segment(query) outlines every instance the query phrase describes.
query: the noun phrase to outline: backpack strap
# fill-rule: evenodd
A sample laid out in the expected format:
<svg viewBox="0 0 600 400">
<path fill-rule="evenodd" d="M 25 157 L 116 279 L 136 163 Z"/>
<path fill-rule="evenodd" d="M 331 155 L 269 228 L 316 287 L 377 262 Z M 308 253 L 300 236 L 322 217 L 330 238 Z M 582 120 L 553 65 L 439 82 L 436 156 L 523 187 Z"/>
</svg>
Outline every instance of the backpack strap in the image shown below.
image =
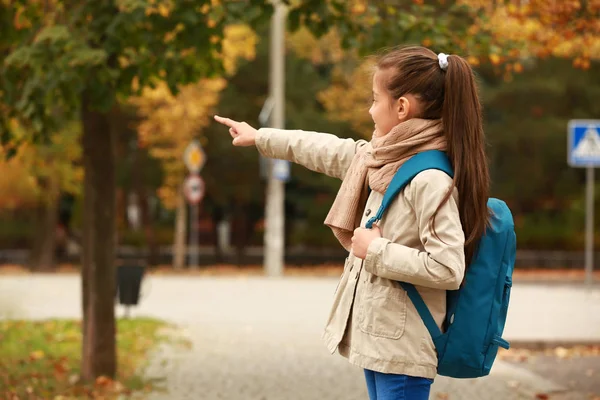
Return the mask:
<svg viewBox="0 0 600 400">
<path fill-rule="evenodd" d="M 375 216 L 368 220 L 366 224 L 366 229 L 371 229 L 373 224 L 381 220 L 385 212 L 394 199 L 409 182 L 418 174 L 423 171 L 430 169 L 438 169 L 453 177 L 453 170 L 450 161 L 444 152 L 437 150 L 430 150 L 416 154 L 408 160 L 401 166 L 392 179 L 385 193 L 381 204 Z"/>
<path fill-rule="evenodd" d="M 417 290 L 414 285 L 404 282 L 398 282 L 401 286 L 407 293 L 410 299 L 421 317 L 431 336 L 434 339 L 442 334 L 426 304 Z"/>
<path fill-rule="evenodd" d="M 393 200 L 408 183 L 418 174 L 423 171 L 430 169 L 437 169 L 442 171 L 451 177 L 455 176 L 450 161 L 445 152 L 437 150 L 431 150 L 419 153 L 412 157 L 403 164 L 395 174 L 384 195 L 381 206 L 375 216 L 368 220 L 366 224 L 366 229 L 371 229 L 374 224 L 382 219 L 383 215 Z M 407 293 L 412 302 L 422 319 L 432 338 L 440 336 L 441 332 L 424 301 L 413 284 L 403 282 L 399 282 L 402 287 Z"/>
</svg>

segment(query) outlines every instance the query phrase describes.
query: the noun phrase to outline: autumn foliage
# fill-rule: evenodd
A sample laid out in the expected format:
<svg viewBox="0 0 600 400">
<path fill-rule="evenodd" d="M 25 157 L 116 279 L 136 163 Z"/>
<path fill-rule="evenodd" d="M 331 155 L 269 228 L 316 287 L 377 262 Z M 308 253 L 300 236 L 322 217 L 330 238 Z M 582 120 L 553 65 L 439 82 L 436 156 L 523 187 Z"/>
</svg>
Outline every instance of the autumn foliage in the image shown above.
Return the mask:
<svg viewBox="0 0 600 400">
<path fill-rule="evenodd" d="M 178 94 L 173 95 L 164 81 L 158 81 L 154 88 L 145 87 L 140 96 L 130 98 L 130 102 L 137 106 L 138 113 L 142 120 L 138 127 L 139 144 L 143 147 L 148 147 L 151 155 L 161 161 L 166 176 L 158 194 L 166 208 L 176 208 L 177 198 L 185 173 L 185 167 L 182 161 L 182 155 L 187 145 L 201 134 L 202 129 L 208 125 L 214 107 L 218 102 L 220 92 L 227 84 L 223 77 L 203 79 L 196 83 L 182 86 Z M 244 25 L 233 25 L 226 28 L 222 54 L 225 71 L 230 74 L 235 71 L 235 64 L 238 59 L 250 59 L 254 58 L 257 37 L 249 27 Z"/>
<path fill-rule="evenodd" d="M 585 69 L 589 69 L 591 60 L 600 58 L 600 1 L 596 0 L 583 1 L 579 0 L 565 0 L 557 1 L 535 0 L 525 1 L 515 0 L 495 2 L 484 0 L 460 0 L 465 4 L 482 11 L 483 18 L 479 19 L 472 32 L 476 35 L 478 27 L 489 26 L 501 45 L 511 41 L 518 44 L 519 48 L 504 57 L 500 48 L 496 51 L 497 57 L 491 60 L 495 63 L 499 63 L 506 59 L 516 60 L 529 57 L 542 58 L 550 56 L 572 58 L 574 67 Z"/>
</svg>

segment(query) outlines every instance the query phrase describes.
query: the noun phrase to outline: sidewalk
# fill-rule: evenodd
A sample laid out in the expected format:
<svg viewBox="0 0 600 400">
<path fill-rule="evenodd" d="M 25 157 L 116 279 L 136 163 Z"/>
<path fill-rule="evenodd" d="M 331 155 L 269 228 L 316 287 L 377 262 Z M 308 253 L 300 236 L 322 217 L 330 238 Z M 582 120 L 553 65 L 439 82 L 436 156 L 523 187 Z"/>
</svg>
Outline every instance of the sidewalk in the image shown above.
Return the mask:
<svg viewBox="0 0 600 400">
<path fill-rule="evenodd" d="M 582 284 L 553 284 L 543 285 L 532 283 L 518 283 L 513 286 L 507 322 L 504 335 L 515 347 L 526 345 L 533 348 L 537 345 L 553 345 L 587 343 L 600 343 L 600 285 L 589 288 Z"/>
<path fill-rule="evenodd" d="M 180 325 L 193 346 L 186 351 L 164 348 L 152 356 L 147 375 L 164 379 L 168 393 L 156 393 L 150 399 L 257 399 L 367 399 L 361 370 L 350 365 L 342 357 L 329 355 L 321 341 L 320 337 L 338 278 L 289 277 L 278 279 L 255 277 L 164 276 L 150 274 L 144 284 L 141 305 L 133 310 L 133 316 L 151 316 L 164 319 Z M 504 337 L 513 343 L 564 342 L 600 342 L 600 286 L 588 291 L 581 285 L 515 283 Z M 53 317 L 80 318 L 80 281 L 78 275 L 36 275 L 0 276 L 0 316 L 35 319 Z M 568 392 L 565 388 L 522 368 L 499 360 L 489 377 L 476 380 L 451 380 L 440 377 L 436 379 L 431 399 L 485 400 L 531 399 L 548 394 L 550 399 L 587 399 L 581 394 Z"/>
</svg>

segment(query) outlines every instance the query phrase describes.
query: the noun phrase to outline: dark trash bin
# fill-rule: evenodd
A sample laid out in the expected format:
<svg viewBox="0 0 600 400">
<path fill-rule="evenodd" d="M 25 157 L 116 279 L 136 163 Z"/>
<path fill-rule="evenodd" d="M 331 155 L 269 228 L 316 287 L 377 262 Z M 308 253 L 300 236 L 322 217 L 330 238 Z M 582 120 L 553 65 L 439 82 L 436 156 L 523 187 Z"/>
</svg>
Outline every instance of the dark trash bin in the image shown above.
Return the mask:
<svg viewBox="0 0 600 400">
<path fill-rule="evenodd" d="M 117 266 L 117 271 L 116 294 L 120 304 L 128 306 L 137 305 L 139 301 L 141 285 L 145 272 L 145 266 L 138 264 L 125 264 Z"/>
</svg>

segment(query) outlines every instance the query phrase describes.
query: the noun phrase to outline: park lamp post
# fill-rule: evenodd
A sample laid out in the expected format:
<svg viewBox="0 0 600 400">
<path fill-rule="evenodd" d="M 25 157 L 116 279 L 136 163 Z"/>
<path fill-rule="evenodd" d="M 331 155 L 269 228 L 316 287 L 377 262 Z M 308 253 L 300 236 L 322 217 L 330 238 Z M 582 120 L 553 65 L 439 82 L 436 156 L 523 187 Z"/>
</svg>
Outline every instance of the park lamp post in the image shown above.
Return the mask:
<svg viewBox="0 0 600 400">
<path fill-rule="evenodd" d="M 283 274 L 284 261 L 285 221 L 285 182 L 289 177 L 289 162 L 281 160 L 270 160 L 267 164 L 268 168 L 265 213 L 264 258 L 264 267 L 266 275 L 272 277 L 277 277 Z M 274 10 L 271 22 L 270 55 L 269 98 L 260 116 L 263 124 L 268 120 L 271 127 L 281 129 L 285 128 L 285 25 L 287 8 L 280 0 L 273 0 Z"/>
</svg>

